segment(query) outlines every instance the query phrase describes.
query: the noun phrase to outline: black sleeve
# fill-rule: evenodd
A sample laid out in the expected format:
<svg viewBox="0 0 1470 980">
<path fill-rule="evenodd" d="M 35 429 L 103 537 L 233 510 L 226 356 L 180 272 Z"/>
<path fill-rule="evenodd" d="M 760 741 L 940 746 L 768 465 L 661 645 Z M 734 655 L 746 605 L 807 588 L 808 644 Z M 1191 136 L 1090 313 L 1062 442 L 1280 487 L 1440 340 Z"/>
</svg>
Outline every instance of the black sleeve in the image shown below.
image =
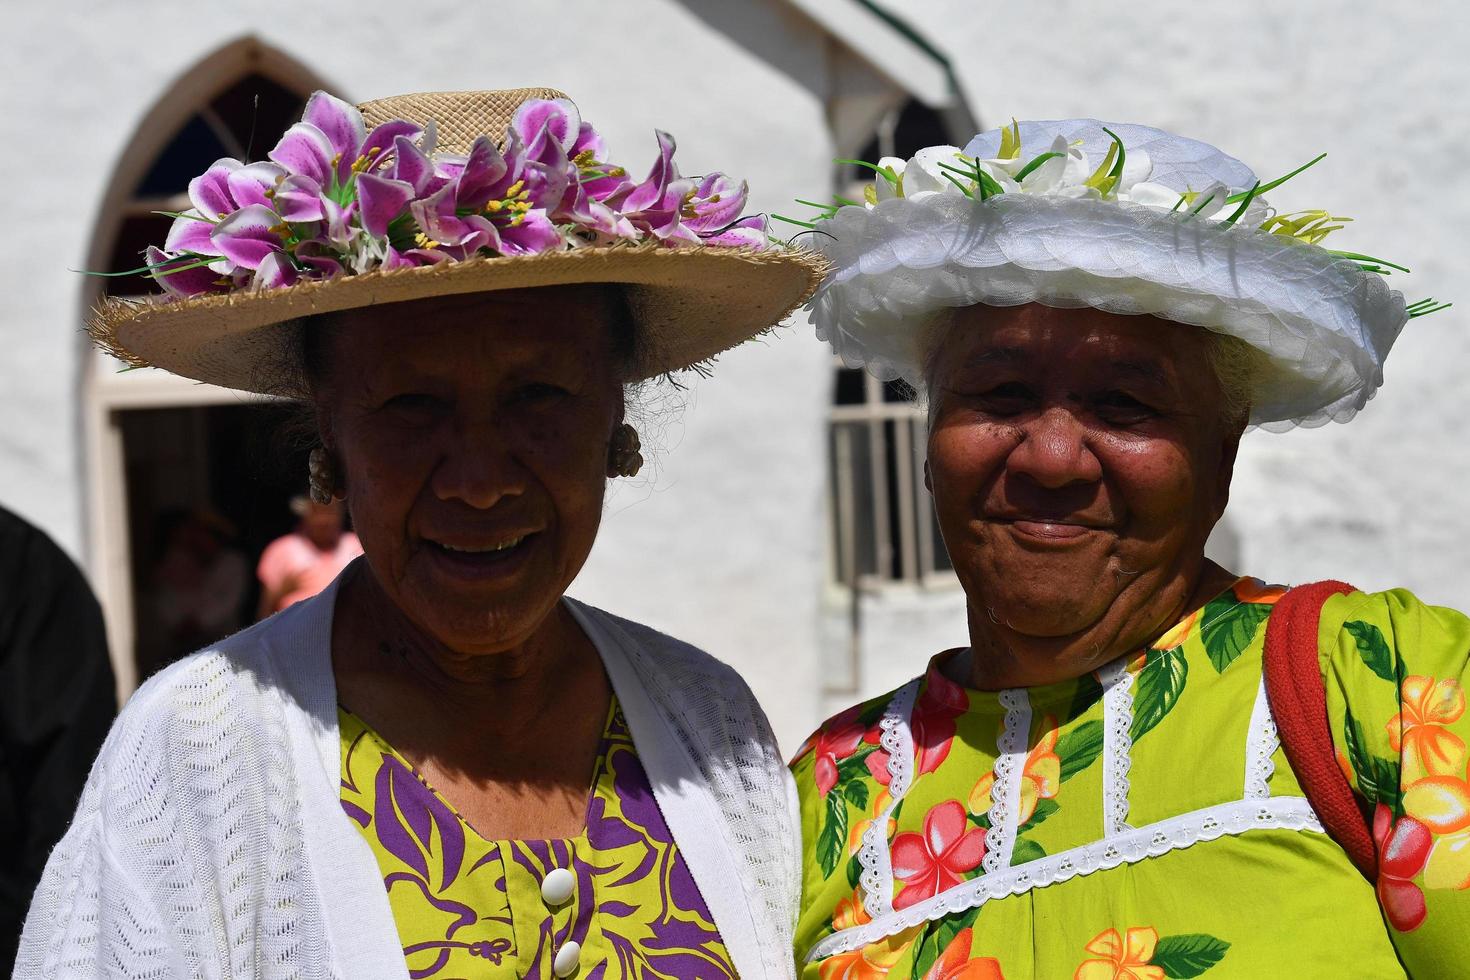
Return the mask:
<svg viewBox="0 0 1470 980">
<path fill-rule="evenodd" d="M 116 692 L 100 607 L 79 569 L 47 536 L 0 508 L 0 843 L 0 976 L 9 974 L 28 905 L 50 851 L 68 826 L 91 765 L 116 713 Z"/>
</svg>

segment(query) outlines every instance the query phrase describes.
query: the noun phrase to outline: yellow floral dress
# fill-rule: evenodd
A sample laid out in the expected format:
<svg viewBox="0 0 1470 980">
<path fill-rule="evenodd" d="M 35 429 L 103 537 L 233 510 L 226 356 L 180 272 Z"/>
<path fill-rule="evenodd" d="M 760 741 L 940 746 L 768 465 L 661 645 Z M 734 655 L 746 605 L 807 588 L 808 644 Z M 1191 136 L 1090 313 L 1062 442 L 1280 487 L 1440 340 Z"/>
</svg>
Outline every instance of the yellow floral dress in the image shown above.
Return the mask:
<svg viewBox="0 0 1470 980">
<path fill-rule="evenodd" d="M 1470 977 L 1470 752 L 1464 688 L 1470 656 L 1470 620 L 1459 613 L 1422 604 L 1406 592 L 1337 595 L 1322 606 L 1319 655 L 1338 760 L 1375 832 L 1381 874 L 1369 883 L 1322 829 L 1282 751 L 1261 678 L 1265 625 L 1283 589 L 1242 578 L 1151 646 L 1074 682 L 998 692 L 965 689 L 944 677 L 937 657 L 924 675 L 898 691 L 845 711 L 821 726 L 793 761 L 804 825 L 804 885 L 796 953 L 801 977 L 825 980 L 1054 980 L 1162 980 L 1166 977 Z"/>
<path fill-rule="evenodd" d="M 573 839 L 493 841 L 482 838 L 378 734 L 347 709 L 339 709 L 342 755 L 341 804 L 376 856 L 412 979 L 422 980 L 577 977 L 589 980 L 730 979 L 736 974 L 707 907 L 660 812 L 615 698 L 606 722 L 583 834 Z"/>
</svg>

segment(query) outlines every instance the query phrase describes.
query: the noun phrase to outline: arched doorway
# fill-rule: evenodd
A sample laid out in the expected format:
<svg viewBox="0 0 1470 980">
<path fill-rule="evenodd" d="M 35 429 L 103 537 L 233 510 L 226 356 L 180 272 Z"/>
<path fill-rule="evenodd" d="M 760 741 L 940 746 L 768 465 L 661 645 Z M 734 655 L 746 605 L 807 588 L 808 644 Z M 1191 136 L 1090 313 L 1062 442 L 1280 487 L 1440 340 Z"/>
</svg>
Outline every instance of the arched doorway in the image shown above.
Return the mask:
<svg viewBox="0 0 1470 980">
<path fill-rule="evenodd" d="M 144 676 L 195 646 L 250 621 L 254 610 L 254 560 L 265 542 L 290 528 L 289 498 L 304 489 L 304 452 L 282 445 L 278 437 L 286 408 L 153 370 L 121 371 L 119 362 L 88 347 L 81 362 L 89 566 L 106 614 L 120 696 L 125 698 Z M 292 58 L 252 38 L 244 38 L 210 54 L 176 82 L 146 116 L 121 154 L 96 222 L 87 268 L 112 272 L 140 267 L 143 247 L 163 241 L 172 219 L 159 213 L 186 210 L 188 182 L 218 158 L 259 159 L 299 116 L 308 93 L 326 85 Z M 167 608 L 163 572 L 169 552 L 191 534 L 227 551 L 210 609 Z M 105 296 L 137 296 L 158 292 L 146 275 L 87 279 L 82 309 L 90 309 Z"/>
</svg>

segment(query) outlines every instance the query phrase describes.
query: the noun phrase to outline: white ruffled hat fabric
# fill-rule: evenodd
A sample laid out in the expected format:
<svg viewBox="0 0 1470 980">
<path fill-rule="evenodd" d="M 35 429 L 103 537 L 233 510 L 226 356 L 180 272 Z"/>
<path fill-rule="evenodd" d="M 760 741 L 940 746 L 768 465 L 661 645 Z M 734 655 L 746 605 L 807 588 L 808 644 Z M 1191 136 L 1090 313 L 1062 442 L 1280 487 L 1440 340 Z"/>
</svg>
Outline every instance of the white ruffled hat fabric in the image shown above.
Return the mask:
<svg viewBox="0 0 1470 980">
<path fill-rule="evenodd" d="M 1239 337 L 1267 354 L 1272 369 L 1255 390 L 1251 424 L 1277 430 L 1349 420 L 1383 384 L 1382 363 L 1409 316 L 1402 294 L 1358 263 L 1293 235 L 1262 196 L 1226 203 L 1258 182 L 1250 167 L 1211 146 L 1145 126 L 1073 120 L 1027 122 L 977 135 L 963 150 L 950 146 L 925 148 L 910 160 L 881 160 L 897 181 L 879 174 L 864 204 L 838 207 L 816 225 L 818 246 L 836 268 L 811 302 L 816 329 L 850 367 L 864 366 L 880 378 L 920 383 L 927 315 L 947 307 L 1036 303 L 1065 308 L 1091 307 L 1119 314 L 1149 314 Z M 1110 183 L 1097 168 L 1115 142 L 1103 127 L 1118 135 L 1126 152 Z M 957 173 L 978 167 L 994 182 L 986 199 Z M 1028 168 L 1027 164 L 1048 152 L 1058 154 Z"/>
</svg>

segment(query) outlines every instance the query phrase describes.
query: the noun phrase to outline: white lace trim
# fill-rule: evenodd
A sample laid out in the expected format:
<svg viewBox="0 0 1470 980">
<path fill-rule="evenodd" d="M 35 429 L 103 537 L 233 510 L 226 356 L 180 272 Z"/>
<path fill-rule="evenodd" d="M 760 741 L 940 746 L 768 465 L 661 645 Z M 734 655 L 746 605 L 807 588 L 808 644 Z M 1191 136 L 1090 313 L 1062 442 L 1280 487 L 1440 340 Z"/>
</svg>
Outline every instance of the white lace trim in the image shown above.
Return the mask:
<svg viewBox="0 0 1470 980">
<path fill-rule="evenodd" d="M 1274 754 L 1279 746 L 1279 735 L 1269 704 L 1264 676 L 1262 676 L 1251 717 L 1246 752 L 1244 792 L 1246 799 L 1264 799 L 1269 797 L 1269 783 L 1275 771 Z"/>
<path fill-rule="evenodd" d="M 986 834 L 986 851 L 981 865 L 988 875 L 1010 868 L 1020 811 L 1020 781 L 1024 772 L 1031 718 L 1030 700 L 1024 689 L 1009 689 L 999 692 L 998 701 L 1005 710 L 1003 728 L 998 743 L 998 753 L 993 768 L 992 805 L 989 811 L 990 827 Z"/>
<path fill-rule="evenodd" d="M 1133 717 L 1133 676 L 1126 668 L 1126 661 L 1121 659 L 1099 670 L 1099 678 L 1104 687 L 1103 808 L 1103 836 L 1110 838 L 1130 829 L 1128 824 L 1131 758 L 1132 743 L 1130 733 Z"/>
<path fill-rule="evenodd" d="M 805 958 L 808 962 L 866 946 L 919 924 L 983 905 L 991 899 L 1015 895 L 1091 873 L 1133 863 L 1227 835 L 1238 835 L 1256 830 L 1283 829 L 1323 833 L 1321 825 L 1306 798 L 1280 797 L 1267 799 L 1234 801 L 1187 813 L 1085 845 L 967 881 L 929 899 L 860 926 L 834 933 L 815 945 Z"/>
<path fill-rule="evenodd" d="M 888 755 L 888 765 L 890 802 L 865 831 L 857 857 L 862 870 L 860 877 L 864 906 L 870 917 L 877 918 L 892 912 L 893 881 L 887 828 L 891 815 L 906 793 L 911 783 L 914 758 L 910 717 L 922 678 L 918 678 L 901 688 L 890 701 L 880 721 L 880 746 Z"/>
</svg>

